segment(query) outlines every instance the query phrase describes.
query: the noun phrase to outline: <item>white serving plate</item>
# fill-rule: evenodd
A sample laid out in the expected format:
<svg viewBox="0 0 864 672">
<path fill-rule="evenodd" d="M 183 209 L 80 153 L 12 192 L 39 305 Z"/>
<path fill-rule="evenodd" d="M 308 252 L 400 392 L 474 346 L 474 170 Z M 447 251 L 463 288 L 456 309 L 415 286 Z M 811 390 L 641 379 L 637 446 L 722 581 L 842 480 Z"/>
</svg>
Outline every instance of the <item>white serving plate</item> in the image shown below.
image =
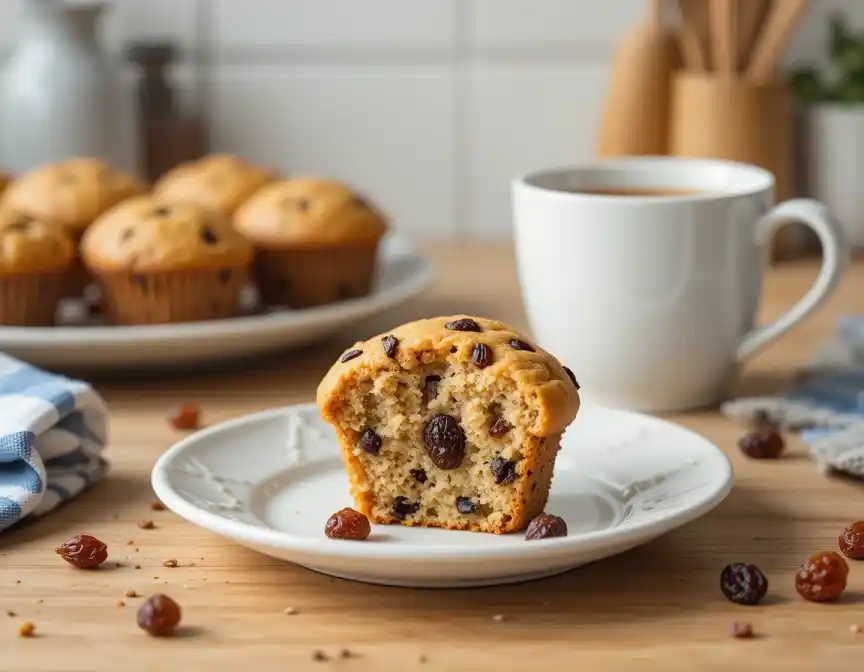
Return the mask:
<svg viewBox="0 0 864 672">
<path fill-rule="evenodd" d="M 585 405 L 566 435 L 557 462 L 547 511 L 564 517 L 570 530 L 568 537 L 527 542 L 522 533 L 506 535 L 375 525 L 367 542 L 328 539 L 323 533 L 325 522 L 332 513 L 352 503 L 334 432 L 319 417 L 315 404 L 304 404 L 246 416 L 205 429 L 176 444 L 159 458 L 151 478 L 157 496 L 173 511 L 193 523 L 260 552 L 338 577 L 387 585 L 423 587 L 466 587 L 509 583 L 553 575 L 638 546 L 707 513 L 724 499 L 732 485 L 732 467 L 722 452 L 706 438 L 674 424 L 639 414 Z"/>
<path fill-rule="evenodd" d="M 160 368 L 221 362 L 296 348 L 332 334 L 358 320 L 370 317 L 407 301 L 419 294 L 430 282 L 434 275 L 433 267 L 403 238 L 391 235 L 383 242 L 379 265 L 379 275 L 373 292 L 368 296 L 305 310 L 273 309 L 267 312 L 224 320 L 176 324 L 137 326 L 108 326 L 97 324 L 41 328 L 19 327 L 0 327 L 0 350 L 38 366 L 92 370 L 97 371 Z"/>
</svg>

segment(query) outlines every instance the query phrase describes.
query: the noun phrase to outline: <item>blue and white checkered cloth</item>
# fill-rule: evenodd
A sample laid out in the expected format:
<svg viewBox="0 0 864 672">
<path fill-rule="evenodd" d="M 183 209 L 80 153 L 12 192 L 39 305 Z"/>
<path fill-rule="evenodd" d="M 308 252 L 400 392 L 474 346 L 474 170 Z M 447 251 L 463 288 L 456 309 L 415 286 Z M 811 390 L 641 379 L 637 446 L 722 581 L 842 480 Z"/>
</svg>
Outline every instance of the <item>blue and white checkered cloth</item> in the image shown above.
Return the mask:
<svg viewBox="0 0 864 672">
<path fill-rule="evenodd" d="M 820 347 L 811 363 L 801 374 L 796 385 L 786 393 L 774 396 L 738 399 L 725 403 L 722 409 L 725 414 L 742 422 L 752 422 L 759 413 L 765 414 L 781 426 L 791 430 L 800 430 L 802 439 L 821 468 L 827 471 L 841 471 L 864 478 L 864 316 L 843 317 L 838 323 L 835 338 Z"/>
<path fill-rule="evenodd" d="M 25 518 L 43 515 L 76 496 L 106 473 L 108 465 L 101 455 L 106 444 L 107 408 L 101 397 L 86 383 L 47 372 L 0 353 L 0 477 L 0 532 Z"/>
</svg>

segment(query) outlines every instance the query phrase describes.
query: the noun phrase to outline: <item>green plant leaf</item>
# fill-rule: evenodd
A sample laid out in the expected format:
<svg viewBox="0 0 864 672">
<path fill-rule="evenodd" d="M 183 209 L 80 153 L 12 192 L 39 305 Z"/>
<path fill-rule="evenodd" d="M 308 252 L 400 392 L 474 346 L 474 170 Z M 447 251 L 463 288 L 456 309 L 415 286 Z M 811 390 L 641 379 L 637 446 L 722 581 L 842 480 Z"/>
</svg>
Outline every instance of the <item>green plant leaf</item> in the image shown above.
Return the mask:
<svg viewBox="0 0 864 672">
<path fill-rule="evenodd" d="M 857 40 L 848 31 L 845 17 L 840 13 L 836 13 L 830 18 L 829 41 L 829 54 L 832 59 L 842 59 L 850 49 L 852 49 L 857 44 Z"/>
<path fill-rule="evenodd" d="M 792 73 L 790 82 L 793 94 L 806 103 L 810 103 L 819 102 L 828 99 L 829 93 L 822 79 L 817 71 L 812 68 L 804 68 Z"/>
</svg>

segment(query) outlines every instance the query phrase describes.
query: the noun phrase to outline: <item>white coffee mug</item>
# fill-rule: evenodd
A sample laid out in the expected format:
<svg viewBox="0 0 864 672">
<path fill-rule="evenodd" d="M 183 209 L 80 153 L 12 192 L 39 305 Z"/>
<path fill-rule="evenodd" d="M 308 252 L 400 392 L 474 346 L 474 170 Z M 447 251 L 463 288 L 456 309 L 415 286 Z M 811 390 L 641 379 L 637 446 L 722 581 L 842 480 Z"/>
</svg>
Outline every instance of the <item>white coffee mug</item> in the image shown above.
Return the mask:
<svg viewBox="0 0 864 672">
<path fill-rule="evenodd" d="M 810 315 L 835 290 L 850 256 L 839 222 L 818 202 L 800 198 L 773 207 L 774 175 L 757 167 L 724 161 L 659 157 L 621 159 L 580 167 L 571 167 L 531 173 L 515 180 L 512 189 L 519 279 L 529 320 L 537 342 L 574 371 L 586 402 L 650 412 L 684 410 L 715 405 L 727 396 L 730 384 L 743 361 Z M 817 234 L 822 246 L 823 266 L 812 288 L 780 318 L 764 326 L 754 326 L 770 241 L 777 228 L 792 221 L 805 224 Z M 610 195 L 603 190 L 644 192 L 640 195 Z"/>
</svg>

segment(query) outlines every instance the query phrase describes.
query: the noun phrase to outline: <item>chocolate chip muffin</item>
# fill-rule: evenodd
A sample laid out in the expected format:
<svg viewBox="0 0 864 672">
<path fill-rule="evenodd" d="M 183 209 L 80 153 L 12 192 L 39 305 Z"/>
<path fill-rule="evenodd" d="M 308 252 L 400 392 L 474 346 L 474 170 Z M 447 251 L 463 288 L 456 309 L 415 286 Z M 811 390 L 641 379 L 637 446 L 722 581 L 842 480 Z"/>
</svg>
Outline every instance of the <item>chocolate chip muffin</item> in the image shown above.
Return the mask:
<svg viewBox="0 0 864 672">
<path fill-rule="evenodd" d="M 112 167 L 101 159 L 75 157 L 64 161 L 44 166 L 28 172 L 13 180 L 2 196 L 2 208 L 8 208 L 16 213 L 25 214 L 37 220 L 61 225 L 77 244 L 90 224 L 98 217 L 116 204 L 146 191 L 146 185 L 137 179 Z M 79 294 L 90 280 L 79 262 L 75 280 L 70 286 L 70 295 Z"/>
<path fill-rule="evenodd" d="M 161 199 L 169 201 L 188 201 L 217 211 L 230 218 L 239 207 L 264 185 L 277 179 L 272 171 L 250 163 L 234 155 L 219 154 L 180 164 L 160 178 L 154 186 L 154 194 Z"/>
<path fill-rule="evenodd" d="M 254 243 L 257 251 L 256 276 L 262 297 L 266 303 L 305 308 L 358 297 L 368 294 L 373 282 L 379 243 L 387 228 L 383 215 L 368 201 L 340 182 L 315 178 L 299 178 L 275 182 L 265 187 L 237 211 L 234 223 L 236 228 Z"/>
<path fill-rule="evenodd" d="M 239 292 L 247 282 L 253 255 L 252 245 L 235 231 L 226 218 L 216 212 L 192 203 L 166 203 L 151 196 L 141 196 L 126 201 L 100 217 L 86 233 L 82 242 L 82 252 L 85 264 L 101 285 L 106 314 L 114 323 L 124 325 L 184 322 L 234 317 L 239 313 Z"/>
<path fill-rule="evenodd" d="M 0 212 L 0 324 L 19 326 L 51 326 L 54 322 L 58 303 L 66 293 L 76 258 L 74 243 L 61 226 L 7 210 Z"/>
<path fill-rule="evenodd" d="M 459 315 L 412 322 L 353 346 L 344 352 L 319 385 L 316 398 L 323 418 L 336 428 L 357 508 L 374 522 L 500 533 L 519 531 L 544 510 L 561 436 L 578 412 L 580 402 L 576 377 L 553 357 L 501 322 Z"/>
</svg>

